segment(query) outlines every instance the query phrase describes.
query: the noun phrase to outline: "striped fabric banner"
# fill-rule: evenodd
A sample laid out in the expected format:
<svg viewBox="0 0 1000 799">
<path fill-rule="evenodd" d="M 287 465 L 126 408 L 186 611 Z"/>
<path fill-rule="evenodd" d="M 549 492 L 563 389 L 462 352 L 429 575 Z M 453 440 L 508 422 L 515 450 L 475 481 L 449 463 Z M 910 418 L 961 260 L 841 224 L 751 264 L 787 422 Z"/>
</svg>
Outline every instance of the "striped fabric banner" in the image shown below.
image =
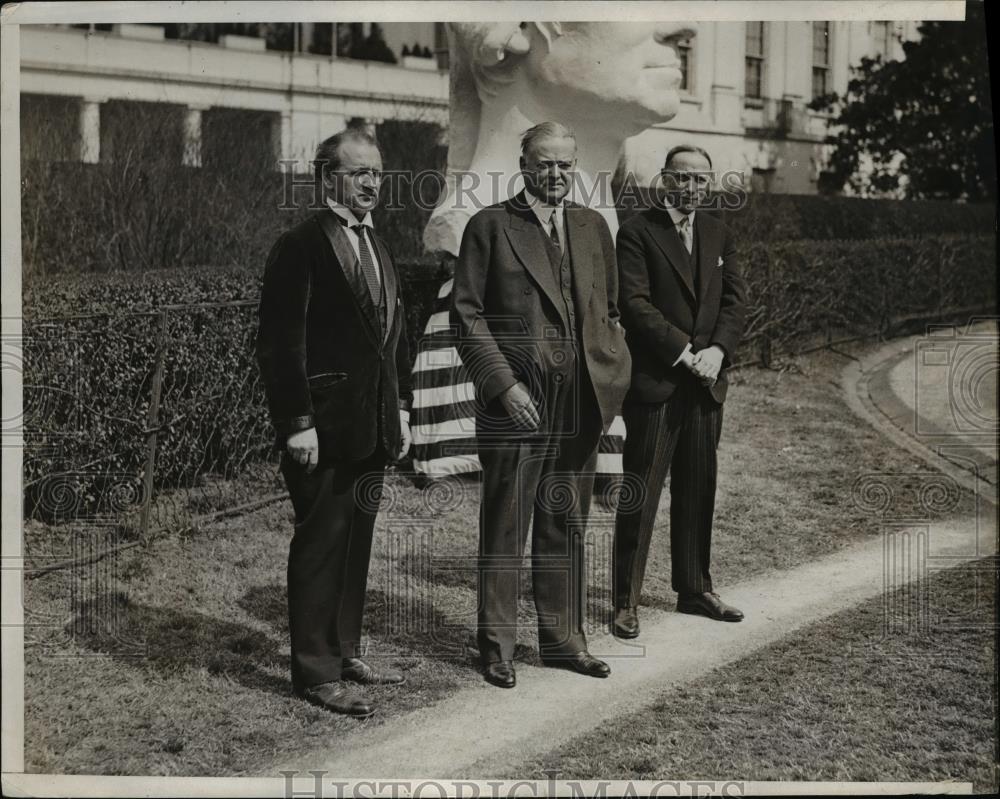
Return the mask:
<svg viewBox="0 0 1000 799">
<path fill-rule="evenodd" d="M 411 415 L 411 430 L 415 471 L 432 478 L 477 471 L 481 468 L 477 453 L 475 435 L 474 390 L 454 344 L 454 335 L 449 326 L 448 313 L 453 280 L 448 279 L 439 290 L 433 312 L 424 328 L 413 369 L 414 394 Z M 622 471 L 622 450 L 626 431 L 622 417 L 616 416 L 608 432 L 599 442 L 597 472 L 606 475 L 620 475 Z"/>
</svg>

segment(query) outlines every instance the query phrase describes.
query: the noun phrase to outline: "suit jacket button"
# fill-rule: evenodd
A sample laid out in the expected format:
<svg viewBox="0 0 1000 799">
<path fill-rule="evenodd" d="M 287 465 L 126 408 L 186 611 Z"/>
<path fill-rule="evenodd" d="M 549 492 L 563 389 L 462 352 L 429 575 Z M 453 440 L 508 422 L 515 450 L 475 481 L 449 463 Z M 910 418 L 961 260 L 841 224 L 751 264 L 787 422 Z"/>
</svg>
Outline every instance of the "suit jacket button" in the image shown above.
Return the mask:
<svg viewBox="0 0 1000 799">
<path fill-rule="evenodd" d="M 530 295 L 532 292 L 532 288 L 528 287 L 527 287 L 523 289 L 523 293 L 526 295 Z"/>
<path fill-rule="evenodd" d="M 615 346 L 611 346 L 609 350 L 613 353 L 617 353 L 617 349 Z"/>
</svg>

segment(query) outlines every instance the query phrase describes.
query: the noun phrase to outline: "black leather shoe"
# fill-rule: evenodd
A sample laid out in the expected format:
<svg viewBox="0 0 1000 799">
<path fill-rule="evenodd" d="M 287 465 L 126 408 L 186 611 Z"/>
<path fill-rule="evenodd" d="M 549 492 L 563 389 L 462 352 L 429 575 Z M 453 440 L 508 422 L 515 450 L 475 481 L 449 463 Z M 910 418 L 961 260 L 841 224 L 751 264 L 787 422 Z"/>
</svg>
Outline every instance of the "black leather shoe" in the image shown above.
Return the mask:
<svg viewBox="0 0 1000 799">
<path fill-rule="evenodd" d="M 559 658 L 542 659 L 544 663 L 549 666 L 567 668 L 571 669 L 583 675 L 599 678 L 607 678 L 611 672 L 610 667 L 604 662 L 598 659 L 585 650 L 583 650 L 570 656 Z"/>
<path fill-rule="evenodd" d="M 712 591 L 698 594 L 684 594 L 679 596 L 677 606 L 679 612 L 706 616 L 714 620 L 730 622 L 738 622 L 743 620 L 744 614 L 738 609 L 723 603 L 717 594 Z"/>
<path fill-rule="evenodd" d="M 514 688 L 516 684 L 516 678 L 514 666 L 512 660 L 489 662 L 485 668 L 484 674 L 486 681 L 500 688 Z"/>
<path fill-rule="evenodd" d="M 623 639 L 633 639 L 638 637 L 640 631 L 637 611 L 637 607 L 624 607 L 617 609 L 613 624 L 613 634 L 617 637 Z"/>
<path fill-rule="evenodd" d="M 401 672 L 390 669 L 376 670 L 360 658 L 343 658 L 341 678 L 365 685 L 403 685 L 406 681 L 405 677 Z"/>
<path fill-rule="evenodd" d="M 344 714 L 357 718 L 365 718 L 372 715 L 374 709 L 369 700 L 361 694 L 341 681 L 334 681 L 307 687 L 301 693 L 302 698 L 311 703 L 332 712 Z"/>
</svg>

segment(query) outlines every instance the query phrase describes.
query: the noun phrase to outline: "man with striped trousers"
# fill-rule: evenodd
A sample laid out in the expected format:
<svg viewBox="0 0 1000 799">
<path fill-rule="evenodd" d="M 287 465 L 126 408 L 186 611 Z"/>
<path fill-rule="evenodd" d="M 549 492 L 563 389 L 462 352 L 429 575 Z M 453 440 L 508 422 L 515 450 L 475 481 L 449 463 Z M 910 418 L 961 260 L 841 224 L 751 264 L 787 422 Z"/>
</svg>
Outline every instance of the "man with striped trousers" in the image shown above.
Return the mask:
<svg viewBox="0 0 1000 799">
<path fill-rule="evenodd" d="M 624 479 L 636 481 L 645 501 L 619 504 L 613 555 L 615 607 L 614 634 L 622 639 L 639 636 L 638 604 L 658 505 L 666 476 L 670 474 L 670 531 L 672 588 L 679 593 L 677 610 L 733 623 L 743 619 L 742 612 L 724 603 L 715 592 L 710 572 L 710 552 L 716 485 L 716 450 L 720 437 L 723 405 L 727 390 L 726 367 L 730 364 L 745 328 L 745 290 L 730 229 L 700 208 L 711 186 L 712 166 L 709 154 L 696 146 L 682 145 L 669 150 L 664 163 L 661 200 L 623 225 L 617 236 L 621 314 L 633 360 L 632 383 L 622 411 L 627 433 L 623 456 Z"/>
</svg>

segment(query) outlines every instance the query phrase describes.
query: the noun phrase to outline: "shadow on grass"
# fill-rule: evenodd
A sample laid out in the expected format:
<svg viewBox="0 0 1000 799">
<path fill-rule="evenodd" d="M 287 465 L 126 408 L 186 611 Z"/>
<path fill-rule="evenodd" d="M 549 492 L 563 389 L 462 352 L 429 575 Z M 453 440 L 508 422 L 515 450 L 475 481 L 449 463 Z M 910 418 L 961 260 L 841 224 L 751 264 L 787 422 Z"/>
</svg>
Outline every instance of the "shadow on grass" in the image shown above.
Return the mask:
<svg viewBox="0 0 1000 799">
<path fill-rule="evenodd" d="M 221 676 L 247 688 L 282 695 L 291 694 L 291 680 L 271 672 L 289 673 L 289 656 L 280 652 L 280 642 L 258 631 L 237 623 L 223 621 L 195 612 L 184 612 L 132 602 L 120 594 L 110 594 L 84 603 L 78 609 L 68 630 L 77 643 L 95 652 L 109 655 L 137 669 L 150 669 L 166 677 L 183 670 L 204 668 L 211 674 Z"/>
<path fill-rule="evenodd" d="M 287 587 L 283 584 L 252 585 L 237 601 L 238 606 L 250 616 L 268 624 L 278 633 L 287 637 L 288 631 Z"/>
<path fill-rule="evenodd" d="M 438 608 L 424 594 L 408 592 L 397 594 L 370 587 L 367 592 L 363 626 L 367 646 L 366 657 L 438 660 L 460 667 L 474 667 L 479 663 L 475 637 L 475 620 L 470 624 L 456 620 L 455 616 Z M 254 585 L 238 601 L 238 605 L 250 615 L 272 626 L 278 635 L 287 635 L 287 590 L 282 584 Z M 532 647 L 518 645 L 518 657 L 530 659 L 535 651 Z"/>
</svg>

